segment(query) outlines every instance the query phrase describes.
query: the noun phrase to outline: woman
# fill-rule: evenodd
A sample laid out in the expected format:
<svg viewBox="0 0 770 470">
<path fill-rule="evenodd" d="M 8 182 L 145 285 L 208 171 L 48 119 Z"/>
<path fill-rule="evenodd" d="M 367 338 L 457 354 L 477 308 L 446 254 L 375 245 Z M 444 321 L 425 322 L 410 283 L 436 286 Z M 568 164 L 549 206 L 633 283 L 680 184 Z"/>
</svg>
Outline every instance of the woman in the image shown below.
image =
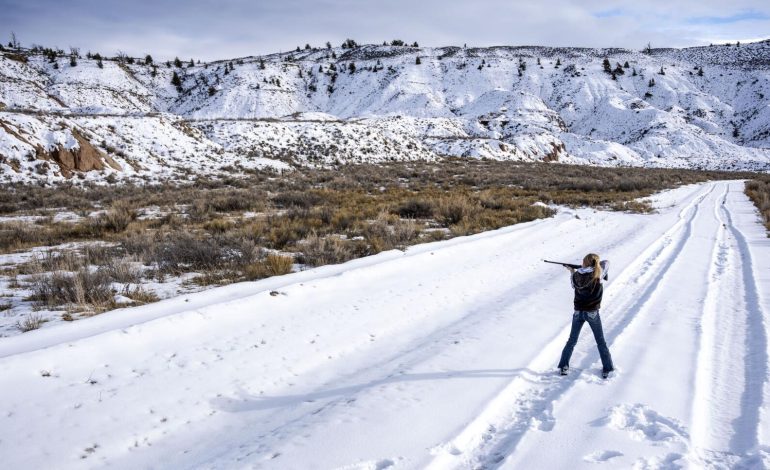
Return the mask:
<svg viewBox="0 0 770 470">
<path fill-rule="evenodd" d="M 614 369 L 610 353 L 604 338 L 599 311 L 603 293 L 602 281 L 608 279 L 608 268 L 609 264 L 608 260 L 600 261 L 599 256 L 595 254 L 589 254 L 584 257 L 581 268 L 577 269 L 567 267 L 571 272 L 571 283 L 575 292 L 574 303 L 574 311 L 569 339 L 564 347 L 558 367 L 562 376 L 566 375 L 569 369 L 569 361 L 584 322 L 588 322 L 597 344 L 603 367 L 602 377 L 606 379 Z"/>
</svg>

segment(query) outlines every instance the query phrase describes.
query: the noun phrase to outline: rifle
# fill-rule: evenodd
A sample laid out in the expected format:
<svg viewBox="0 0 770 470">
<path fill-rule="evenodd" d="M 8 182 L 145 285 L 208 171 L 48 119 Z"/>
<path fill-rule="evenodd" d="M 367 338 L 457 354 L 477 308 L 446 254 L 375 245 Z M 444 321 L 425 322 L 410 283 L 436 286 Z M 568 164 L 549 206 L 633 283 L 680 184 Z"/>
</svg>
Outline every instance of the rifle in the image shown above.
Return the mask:
<svg viewBox="0 0 770 470">
<path fill-rule="evenodd" d="M 581 265 L 572 264 L 553 261 L 543 260 L 545 263 L 558 264 L 567 267 L 575 269 L 578 269 L 582 267 Z"/>
</svg>

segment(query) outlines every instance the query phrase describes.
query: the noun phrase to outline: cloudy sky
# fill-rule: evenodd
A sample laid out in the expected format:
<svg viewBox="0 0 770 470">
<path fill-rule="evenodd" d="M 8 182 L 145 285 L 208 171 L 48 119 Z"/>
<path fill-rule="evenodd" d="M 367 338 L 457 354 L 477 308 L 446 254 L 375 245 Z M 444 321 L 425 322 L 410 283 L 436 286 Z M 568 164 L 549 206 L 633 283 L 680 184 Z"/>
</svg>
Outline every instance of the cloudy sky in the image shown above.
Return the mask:
<svg viewBox="0 0 770 470">
<path fill-rule="evenodd" d="M 285 51 L 306 43 L 322 46 L 327 40 L 338 46 L 347 36 L 361 43 L 378 43 L 396 38 L 426 46 L 460 45 L 477 46 L 502 45 L 531 45 L 641 48 L 649 42 L 655 47 L 679 47 L 740 40 L 744 41 L 770 38 L 770 3 L 766 0 L 648 0 L 644 1 L 488 0 L 463 1 L 453 0 L 50 0 L 0 0 L 0 40 L 7 43 L 13 31 L 23 46 L 38 44 L 66 49 L 70 46 L 110 55 L 122 51 L 138 56 L 148 53 L 159 59 L 178 57 L 207 60 Z"/>
</svg>

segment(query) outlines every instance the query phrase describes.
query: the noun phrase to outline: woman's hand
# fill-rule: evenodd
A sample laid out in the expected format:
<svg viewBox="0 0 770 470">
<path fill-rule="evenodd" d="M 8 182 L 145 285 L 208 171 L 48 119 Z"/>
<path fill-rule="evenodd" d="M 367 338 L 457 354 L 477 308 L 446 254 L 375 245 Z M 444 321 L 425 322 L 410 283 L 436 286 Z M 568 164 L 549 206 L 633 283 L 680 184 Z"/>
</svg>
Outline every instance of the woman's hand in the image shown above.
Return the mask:
<svg viewBox="0 0 770 470">
<path fill-rule="evenodd" d="M 564 267 L 570 271 L 570 273 L 574 273 L 575 269 L 573 267 L 569 266 L 566 266 Z"/>
</svg>

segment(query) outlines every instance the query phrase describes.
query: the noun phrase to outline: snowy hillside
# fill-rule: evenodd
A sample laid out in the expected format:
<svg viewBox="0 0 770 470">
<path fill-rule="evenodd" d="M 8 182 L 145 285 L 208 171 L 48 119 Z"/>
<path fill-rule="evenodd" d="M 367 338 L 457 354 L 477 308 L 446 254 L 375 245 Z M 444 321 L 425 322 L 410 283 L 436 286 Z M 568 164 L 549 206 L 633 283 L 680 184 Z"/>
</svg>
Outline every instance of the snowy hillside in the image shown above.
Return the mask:
<svg viewBox="0 0 770 470">
<path fill-rule="evenodd" d="M 86 160 L 113 161 L 96 166 L 99 179 L 106 174 L 151 178 L 217 171 L 233 166 L 286 168 L 288 164 L 325 164 L 396 159 L 428 159 L 447 155 L 594 164 L 725 169 L 770 169 L 770 41 L 747 44 L 677 49 L 654 49 L 645 53 L 630 50 L 528 47 L 461 48 L 426 48 L 369 45 L 352 48 L 316 49 L 200 64 L 173 64 L 79 58 L 73 68 L 67 56 L 51 59 L 39 53 L 8 51 L 0 53 L 0 180 L 60 179 L 80 170 L 80 140 L 91 143 Z M 175 73 L 180 86 L 171 85 Z"/>
<path fill-rule="evenodd" d="M 686 186 L 654 197 L 659 214 L 643 215 L 585 209 L 561 211 L 557 216 L 482 234 L 386 252 L 350 262 L 184 296 L 133 309 L 129 315 L 119 310 L 76 322 L 30 332 L 0 341 L 1 402 L 0 455 L 6 468 L 224 468 L 291 469 L 642 468 L 755 469 L 770 468 L 770 244 L 740 181 Z M 617 372 L 603 381 L 595 345 L 585 326 L 566 378 L 554 370 L 569 329 L 573 298 L 566 270 L 541 262 L 544 257 L 576 262 L 590 249 L 612 261 L 601 316 Z"/>
</svg>

